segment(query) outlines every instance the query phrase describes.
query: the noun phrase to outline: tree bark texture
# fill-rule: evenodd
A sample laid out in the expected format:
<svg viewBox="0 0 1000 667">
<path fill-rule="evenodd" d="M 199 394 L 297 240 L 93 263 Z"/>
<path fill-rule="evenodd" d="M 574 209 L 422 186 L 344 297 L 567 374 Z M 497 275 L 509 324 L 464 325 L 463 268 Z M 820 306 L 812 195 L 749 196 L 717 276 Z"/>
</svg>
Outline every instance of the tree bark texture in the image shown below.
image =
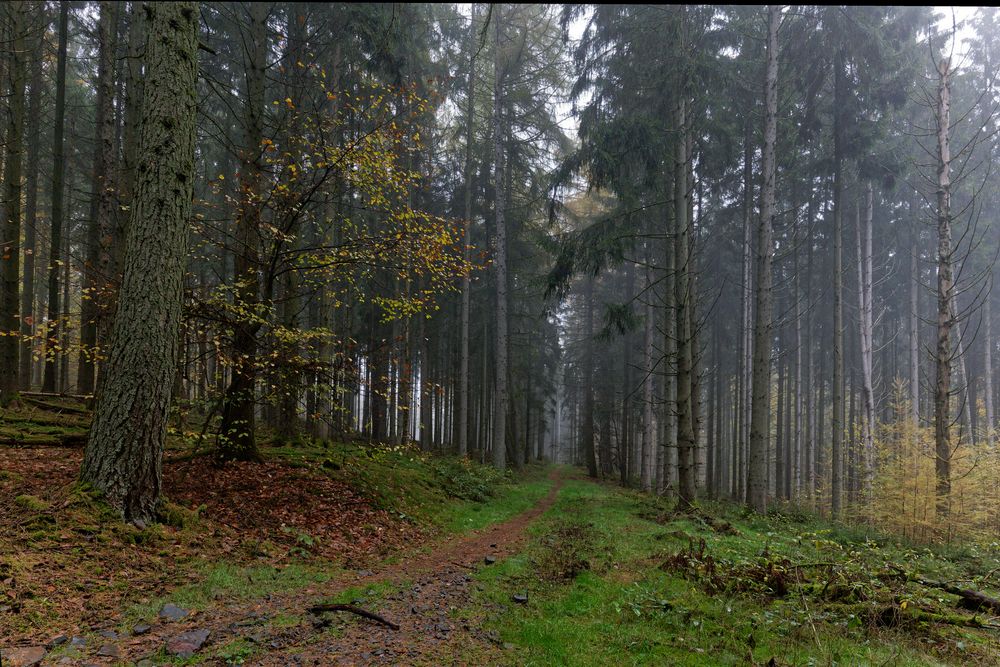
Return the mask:
<svg viewBox="0 0 1000 667">
<path fill-rule="evenodd" d="M 106 368 L 107 375 L 97 404 L 81 470 L 81 480 L 92 484 L 128 520 L 149 520 L 155 516 L 161 483 L 161 459 L 177 356 L 177 334 L 180 325 L 188 230 L 193 194 L 195 127 L 197 98 L 197 34 L 199 15 L 194 2 L 146 3 L 143 7 L 151 29 L 145 55 L 147 83 L 134 196 L 131 209 L 120 302 L 112 331 Z"/>
</svg>

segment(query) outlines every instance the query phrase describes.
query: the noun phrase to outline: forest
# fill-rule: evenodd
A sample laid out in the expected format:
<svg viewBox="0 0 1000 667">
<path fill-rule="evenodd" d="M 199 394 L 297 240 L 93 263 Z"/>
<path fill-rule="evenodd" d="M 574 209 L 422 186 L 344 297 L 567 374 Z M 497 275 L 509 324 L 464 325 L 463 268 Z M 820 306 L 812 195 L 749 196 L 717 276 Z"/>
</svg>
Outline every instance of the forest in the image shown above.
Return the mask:
<svg viewBox="0 0 1000 667">
<path fill-rule="evenodd" d="M 48 1 L 9 1 L 0 10 L 0 665 L 241 664 L 782 665 L 1000 665 L 1000 352 L 992 305 L 1000 242 L 1000 11 L 990 7 Z"/>
</svg>

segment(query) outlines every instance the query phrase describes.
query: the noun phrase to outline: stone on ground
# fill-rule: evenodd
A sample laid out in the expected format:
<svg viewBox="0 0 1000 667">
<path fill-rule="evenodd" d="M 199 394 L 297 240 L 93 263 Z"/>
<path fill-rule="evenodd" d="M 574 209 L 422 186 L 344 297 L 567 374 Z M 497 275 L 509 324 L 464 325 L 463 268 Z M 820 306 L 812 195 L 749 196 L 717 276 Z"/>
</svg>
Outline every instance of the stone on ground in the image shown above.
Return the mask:
<svg viewBox="0 0 1000 667">
<path fill-rule="evenodd" d="M 188 616 L 189 612 L 171 603 L 169 603 L 164 605 L 159 614 L 160 617 L 170 620 L 180 620 Z"/>
<path fill-rule="evenodd" d="M 209 637 L 210 631 L 206 629 L 194 630 L 182 633 L 168 640 L 166 648 L 169 653 L 178 657 L 185 658 L 190 658 L 201 648 Z"/>
<path fill-rule="evenodd" d="M 6 667 L 30 667 L 40 664 L 46 654 L 46 649 L 42 646 L 33 646 L 29 647 L 17 647 L 0 650 L 0 663 Z"/>
</svg>

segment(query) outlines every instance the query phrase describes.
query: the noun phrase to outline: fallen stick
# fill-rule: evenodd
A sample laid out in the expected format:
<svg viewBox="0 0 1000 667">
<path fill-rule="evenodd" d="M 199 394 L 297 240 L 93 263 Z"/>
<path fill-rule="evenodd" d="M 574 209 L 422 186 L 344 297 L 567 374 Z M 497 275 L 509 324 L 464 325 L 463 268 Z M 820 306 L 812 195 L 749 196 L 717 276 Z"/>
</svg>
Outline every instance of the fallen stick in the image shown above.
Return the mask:
<svg viewBox="0 0 1000 667">
<path fill-rule="evenodd" d="M 1000 614 L 1000 600 L 989 596 L 979 591 L 969 589 L 965 589 L 946 583 L 914 577 L 912 580 L 922 585 L 946 591 L 947 592 L 959 596 L 960 600 L 959 607 L 973 611 L 978 611 L 985 608 L 994 612 Z"/>
<path fill-rule="evenodd" d="M 66 398 L 81 401 L 86 401 L 91 399 L 92 395 L 53 392 L 33 391 L 20 391 L 18 395 L 43 398 Z"/>
<path fill-rule="evenodd" d="M 39 447 L 63 447 L 67 448 L 76 447 L 81 447 L 87 444 L 88 434 L 68 434 L 54 435 L 49 439 L 42 439 L 39 436 L 32 440 L 28 440 L 16 437 L 0 437 L 0 445 L 6 446 L 30 448 Z"/>
<path fill-rule="evenodd" d="M 346 611 L 380 623 L 394 630 L 400 630 L 399 625 L 379 615 L 356 606 L 348 604 L 323 604 L 311 607 L 307 610 L 311 613 L 316 614 L 327 612 Z"/>
<path fill-rule="evenodd" d="M 909 581 L 950 593 L 960 598 L 959 607 L 973 611 L 978 611 L 985 608 L 1000 614 L 1000 599 L 994 598 L 976 590 L 962 588 L 949 583 L 930 580 L 906 573 L 903 569 L 897 566 L 890 566 Z"/>
<path fill-rule="evenodd" d="M 60 413 L 67 412 L 73 414 L 86 415 L 90 415 L 92 411 L 85 408 L 67 405 L 56 405 L 43 400 L 21 394 L 20 399 L 24 402 L 47 411 Z"/>
</svg>

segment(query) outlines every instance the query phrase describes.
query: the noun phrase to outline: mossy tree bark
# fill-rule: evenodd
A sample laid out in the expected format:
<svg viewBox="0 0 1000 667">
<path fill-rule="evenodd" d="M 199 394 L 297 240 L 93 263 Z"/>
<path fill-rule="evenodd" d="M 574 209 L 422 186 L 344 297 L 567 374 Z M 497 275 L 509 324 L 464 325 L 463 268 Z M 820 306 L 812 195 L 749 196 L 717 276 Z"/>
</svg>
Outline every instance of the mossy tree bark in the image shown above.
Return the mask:
<svg viewBox="0 0 1000 667">
<path fill-rule="evenodd" d="M 181 316 L 183 277 L 193 193 L 196 104 L 198 11 L 194 2 L 146 3 L 143 8 L 150 29 L 145 52 L 146 73 L 137 169 L 126 244 L 122 285 L 105 367 L 106 375 L 98 401 L 81 471 L 81 480 L 94 486 L 126 520 L 150 520 L 156 513 L 161 483 L 161 460 L 177 354 L 177 334 Z"/>
</svg>

